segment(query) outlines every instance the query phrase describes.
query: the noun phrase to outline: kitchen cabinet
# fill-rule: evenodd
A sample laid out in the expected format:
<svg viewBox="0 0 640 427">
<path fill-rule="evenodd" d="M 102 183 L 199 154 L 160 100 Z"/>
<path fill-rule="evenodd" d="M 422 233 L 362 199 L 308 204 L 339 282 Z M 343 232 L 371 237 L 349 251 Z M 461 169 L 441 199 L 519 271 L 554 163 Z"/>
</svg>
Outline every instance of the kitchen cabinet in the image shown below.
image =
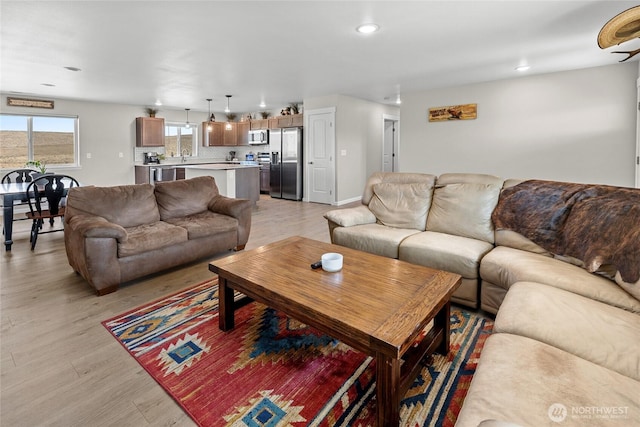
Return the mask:
<svg viewBox="0 0 640 427">
<path fill-rule="evenodd" d="M 134 167 L 135 175 L 135 184 L 149 184 L 150 182 L 150 167 L 146 166 L 136 166 Z"/>
<path fill-rule="evenodd" d="M 234 123 L 232 124 L 237 126 L 237 130 L 236 141 L 236 145 L 241 146 L 249 146 L 249 131 L 251 122 L 247 121 L 240 122 Z"/>
<path fill-rule="evenodd" d="M 203 142 L 203 146 L 232 146 L 249 145 L 248 141 L 249 123 L 248 121 L 246 122 L 231 122 L 231 129 L 226 129 L 227 122 L 202 122 Z M 212 130 L 207 130 L 209 126 Z"/>
<path fill-rule="evenodd" d="M 255 119 L 250 122 L 250 130 L 265 130 L 269 128 L 269 120 L 267 119 Z"/>
<path fill-rule="evenodd" d="M 136 147 L 157 147 L 164 146 L 164 118 L 138 117 L 136 119 Z"/>
<path fill-rule="evenodd" d="M 224 122 L 202 122 L 202 132 L 203 136 L 202 141 L 202 145 L 206 147 L 211 146 L 220 146 L 224 145 L 223 137 L 224 137 Z"/>
<path fill-rule="evenodd" d="M 230 123 L 231 125 L 230 130 L 227 126 L 227 123 L 224 123 L 223 126 L 224 131 L 223 132 L 223 146 L 237 146 L 237 127 L 234 123 Z"/>
<path fill-rule="evenodd" d="M 294 127 L 299 127 L 303 126 L 303 114 L 297 114 L 295 115 L 291 115 L 291 126 Z"/>
<path fill-rule="evenodd" d="M 270 129 L 274 129 L 292 127 L 298 127 L 303 126 L 303 114 L 296 114 L 294 115 L 286 115 L 274 117 L 268 119 L 268 124 Z"/>
</svg>

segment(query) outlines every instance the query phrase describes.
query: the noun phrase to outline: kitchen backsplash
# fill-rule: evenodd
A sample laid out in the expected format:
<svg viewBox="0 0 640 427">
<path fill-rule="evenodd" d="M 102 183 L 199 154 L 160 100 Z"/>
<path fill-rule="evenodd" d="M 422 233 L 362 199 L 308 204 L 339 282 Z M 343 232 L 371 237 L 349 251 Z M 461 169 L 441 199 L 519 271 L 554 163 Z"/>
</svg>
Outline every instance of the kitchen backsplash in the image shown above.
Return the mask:
<svg viewBox="0 0 640 427">
<path fill-rule="evenodd" d="M 257 146 L 232 146 L 198 147 L 198 150 L 196 158 L 209 159 L 220 161 L 227 160 L 230 151 L 235 151 L 237 160 L 245 160 L 247 154 L 252 153 L 256 154 L 263 151 L 268 152 L 269 148 L 268 145 L 259 145 Z M 134 159 L 136 163 L 142 163 L 144 160 L 144 152 L 156 152 L 160 155 L 165 154 L 168 158 L 170 153 L 165 153 L 165 147 L 135 147 Z M 181 156 L 175 156 L 176 158 Z"/>
</svg>

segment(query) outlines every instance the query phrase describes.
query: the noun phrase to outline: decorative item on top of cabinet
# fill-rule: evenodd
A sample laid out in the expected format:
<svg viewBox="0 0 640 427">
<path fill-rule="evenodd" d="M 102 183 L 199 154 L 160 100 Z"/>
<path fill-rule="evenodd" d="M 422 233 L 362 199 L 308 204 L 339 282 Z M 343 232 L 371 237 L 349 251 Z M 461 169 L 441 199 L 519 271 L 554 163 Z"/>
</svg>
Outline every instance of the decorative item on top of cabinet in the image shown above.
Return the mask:
<svg viewBox="0 0 640 427">
<path fill-rule="evenodd" d="M 136 146 L 139 147 L 164 146 L 164 118 L 138 117 L 136 119 Z"/>
</svg>

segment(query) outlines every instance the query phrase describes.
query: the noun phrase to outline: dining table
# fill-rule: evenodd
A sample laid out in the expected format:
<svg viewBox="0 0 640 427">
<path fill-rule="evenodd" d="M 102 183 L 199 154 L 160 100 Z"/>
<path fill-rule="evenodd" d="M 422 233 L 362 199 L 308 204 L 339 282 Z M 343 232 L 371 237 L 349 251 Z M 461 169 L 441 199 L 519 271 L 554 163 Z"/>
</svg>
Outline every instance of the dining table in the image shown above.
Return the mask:
<svg viewBox="0 0 640 427">
<path fill-rule="evenodd" d="M 5 243 L 5 250 L 10 251 L 13 243 L 12 236 L 12 232 L 14 216 L 14 200 L 22 200 L 26 199 L 26 194 L 29 183 L 22 183 L 4 183 L 0 184 L 0 195 L 2 196 L 3 204 L 3 228 Z"/>
</svg>

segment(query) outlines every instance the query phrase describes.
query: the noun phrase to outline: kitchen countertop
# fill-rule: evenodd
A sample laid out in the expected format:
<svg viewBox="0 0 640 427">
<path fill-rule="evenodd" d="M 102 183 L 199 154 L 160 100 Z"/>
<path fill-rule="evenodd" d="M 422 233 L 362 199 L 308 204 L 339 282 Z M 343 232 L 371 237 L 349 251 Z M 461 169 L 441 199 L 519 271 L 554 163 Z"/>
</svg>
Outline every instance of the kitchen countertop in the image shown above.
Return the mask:
<svg viewBox="0 0 640 427">
<path fill-rule="evenodd" d="M 184 162 L 178 161 L 163 161 L 159 164 L 153 163 L 148 164 L 136 163 L 135 166 L 144 167 L 164 167 L 168 168 L 173 167 L 180 167 L 203 166 L 203 165 L 210 166 L 214 165 L 219 166 L 224 166 L 228 169 L 232 169 L 233 166 L 252 167 L 259 166 L 258 162 L 252 161 L 253 162 L 243 161 L 219 161 L 202 159 L 204 160 L 188 160 Z M 214 169 L 225 169 L 217 167 Z"/>
<path fill-rule="evenodd" d="M 186 169 L 191 169 L 214 170 L 230 170 L 248 168 L 256 168 L 260 166 L 257 163 L 253 164 L 232 164 L 216 163 L 212 164 L 210 163 L 208 164 L 200 164 L 188 165 L 184 164 L 180 166 Z"/>
</svg>

